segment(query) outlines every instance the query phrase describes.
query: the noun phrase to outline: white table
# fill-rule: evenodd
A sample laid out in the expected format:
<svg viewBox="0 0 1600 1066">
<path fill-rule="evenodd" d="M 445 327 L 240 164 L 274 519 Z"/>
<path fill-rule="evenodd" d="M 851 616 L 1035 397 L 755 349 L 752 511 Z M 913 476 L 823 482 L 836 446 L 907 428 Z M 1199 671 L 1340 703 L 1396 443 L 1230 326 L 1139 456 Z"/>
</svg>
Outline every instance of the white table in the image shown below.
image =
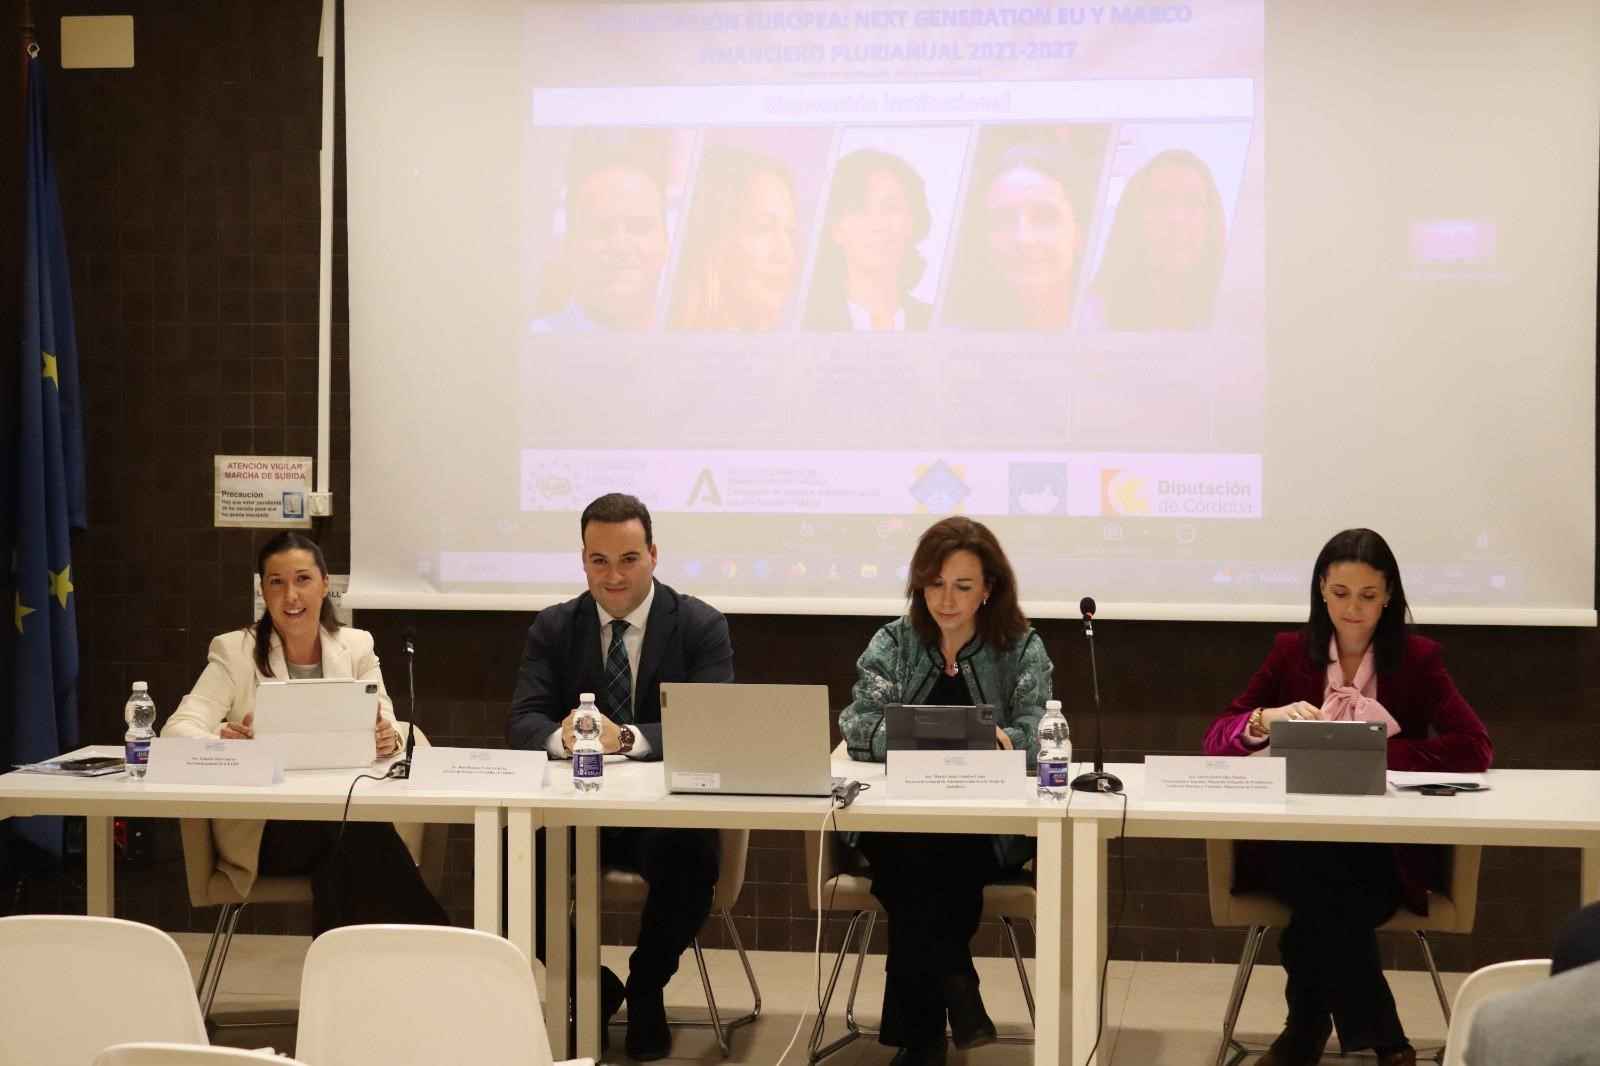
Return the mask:
<svg viewBox="0 0 1600 1066">
<path fill-rule="evenodd" d="M 341 818 L 352 779 L 358 770 L 290 771 L 281 784 L 263 787 L 164 785 L 132 780 L 123 774 L 84 778 L 13 772 L 0 775 L 0 818 L 36 815 L 84 816 L 87 822 L 86 859 L 87 913 L 94 915 L 114 915 L 114 854 L 111 825 L 116 816 L 151 818 L 224 818 L 335 821 Z M 523 806 L 508 812 L 506 796 L 419 790 L 405 780 L 361 781 L 355 788 L 348 812 L 352 821 L 473 824 L 474 828 L 474 927 L 500 936 L 505 924 L 501 907 L 502 829 L 511 821 L 511 863 L 532 860 L 515 852 L 519 838 L 530 848 L 538 808 Z M 508 936 L 531 960 L 534 948 L 532 875 L 523 884 L 511 883 Z M 120 746 L 92 746 L 69 754 L 122 756 Z M 383 773 L 386 762 L 372 772 Z"/>
<path fill-rule="evenodd" d="M 1290 795 L 1280 807 L 1261 808 L 1217 803 L 1154 805 L 1143 800 L 1144 765 L 1122 764 L 1106 767 L 1122 779 L 1127 797 L 1126 835 L 1132 837 L 1387 842 L 1579 848 L 1581 855 L 1580 903 L 1600 899 L 1600 771 L 1492 770 L 1485 777 L 1491 791 L 1452 797 L 1426 797 L 1413 792 L 1390 792 L 1383 796 Z M 1074 1066 L 1094 1066 L 1086 1054 L 1097 1027 L 1100 974 L 1106 948 L 1107 884 L 1107 841 L 1121 832 L 1123 803 L 1114 796 L 1079 794 L 1071 802 L 1072 925 L 1070 946 L 1073 996 L 1073 1030 L 1085 1044 L 1074 1056 Z"/>
<path fill-rule="evenodd" d="M 567 958 L 572 947 L 566 920 L 570 895 L 567 825 L 576 828 L 577 970 L 577 1055 L 598 1057 L 600 876 L 599 829 L 606 826 L 765 829 L 820 831 L 831 804 L 824 798 L 668 794 L 661 762 L 607 765 L 603 792 L 583 796 L 571 790 L 570 764 L 552 762 L 544 795 L 526 801 L 541 806 L 546 835 L 546 1016 L 553 1052 L 558 1061 L 573 1054 L 566 1046 Z M 842 831 L 898 831 L 1029 835 L 1038 838 L 1035 1062 L 1049 1066 L 1070 1062 L 1072 1049 L 1066 1022 L 1071 1017 L 1064 949 L 1070 926 L 1064 805 L 1038 801 L 1030 795 L 1011 801 L 894 801 L 885 794 L 885 766 L 836 759 L 833 773 L 873 784 L 847 809 L 836 815 Z M 527 860 L 514 841 L 510 863 L 513 882 L 519 879 L 518 863 Z"/>
</svg>

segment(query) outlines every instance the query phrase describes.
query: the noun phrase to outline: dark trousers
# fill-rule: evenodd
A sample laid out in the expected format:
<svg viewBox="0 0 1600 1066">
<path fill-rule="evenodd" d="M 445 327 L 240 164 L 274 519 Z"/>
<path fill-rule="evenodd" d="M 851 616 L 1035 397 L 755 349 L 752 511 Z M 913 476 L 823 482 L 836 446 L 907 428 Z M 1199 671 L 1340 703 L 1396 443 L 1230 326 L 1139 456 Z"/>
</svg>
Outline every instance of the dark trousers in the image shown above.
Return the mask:
<svg viewBox="0 0 1600 1066">
<path fill-rule="evenodd" d="M 977 977 L 969 945 L 982 917 L 983 887 L 1006 876 L 994 852 L 993 838 L 985 835 L 870 833 L 861 835 L 858 846 L 871 865 L 873 892 L 888 916 L 888 953 L 879 1043 L 897 1047 L 922 1047 L 944 1039 L 946 1015 L 943 987 L 946 977 Z"/>
<path fill-rule="evenodd" d="M 630 958 L 629 988 L 649 992 L 660 991 L 676 972 L 681 954 L 691 945 L 709 914 L 720 865 L 719 834 L 714 830 L 641 828 L 603 828 L 600 835 L 602 865 L 640 874 L 649 886 L 635 949 Z M 537 844 L 536 904 L 541 917 L 544 911 L 544 855 L 542 837 Z M 544 924 L 539 921 L 535 950 L 541 961 L 545 959 Z"/>
<path fill-rule="evenodd" d="M 1403 899 L 1392 847 L 1384 844 L 1286 842 L 1271 845 L 1273 858 L 1266 864 L 1271 892 L 1293 909 L 1292 920 L 1280 936 L 1280 952 L 1287 975 L 1286 995 L 1290 1026 L 1319 1027 L 1331 1015 L 1345 1053 L 1371 1048 L 1387 1050 L 1407 1044 L 1392 993 L 1383 973 L 1375 929 L 1394 915 Z"/>
<path fill-rule="evenodd" d="M 258 872 L 263 876 L 310 876 L 312 884 L 314 936 L 344 925 L 384 923 L 450 925 L 448 915 L 426 886 L 408 850 L 391 823 L 346 822 L 341 840 L 338 822 L 267 821 L 258 855 Z"/>
</svg>

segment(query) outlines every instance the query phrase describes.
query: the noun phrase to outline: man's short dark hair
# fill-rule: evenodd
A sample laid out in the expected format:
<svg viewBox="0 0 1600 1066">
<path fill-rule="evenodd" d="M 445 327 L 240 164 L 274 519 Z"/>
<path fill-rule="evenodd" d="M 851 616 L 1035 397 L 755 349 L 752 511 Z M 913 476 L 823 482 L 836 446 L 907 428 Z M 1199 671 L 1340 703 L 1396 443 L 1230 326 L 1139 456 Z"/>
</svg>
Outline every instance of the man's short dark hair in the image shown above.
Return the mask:
<svg viewBox="0 0 1600 1066">
<path fill-rule="evenodd" d="M 586 531 L 588 524 L 595 522 L 610 524 L 619 524 L 637 519 L 642 525 L 647 546 L 653 545 L 653 534 L 651 518 L 648 509 L 642 501 L 631 495 L 620 493 L 609 493 L 592 501 L 583 511 L 580 520 L 580 539 Z"/>
</svg>

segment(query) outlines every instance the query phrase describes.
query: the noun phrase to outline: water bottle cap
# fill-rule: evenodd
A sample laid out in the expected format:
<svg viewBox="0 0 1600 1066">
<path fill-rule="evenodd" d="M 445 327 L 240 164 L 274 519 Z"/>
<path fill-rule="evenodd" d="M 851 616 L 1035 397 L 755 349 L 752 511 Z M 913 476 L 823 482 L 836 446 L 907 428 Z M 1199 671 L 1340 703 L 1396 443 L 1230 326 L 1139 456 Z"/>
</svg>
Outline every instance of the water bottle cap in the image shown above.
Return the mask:
<svg viewBox="0 0 1600 1066">
<path fill-rule="evenodd" d="M 1062 704 L 1060 700 L 1051 699 L 1046 701 L 1045 706 L 1046 711 L 1060 711 L 1062 708 Z"/>
<path fill-rule="evenodd" d="M 595 695 L 592 693 L 580 693 L 579 698 L 581 702 L 595 702 Z"/>
<path fill-rule="evenodd" d="M 132 688 L 133 693 L 146 693 L 148 690 L 147 682 L 143 681 L 134 681 Z"/>
</svg>

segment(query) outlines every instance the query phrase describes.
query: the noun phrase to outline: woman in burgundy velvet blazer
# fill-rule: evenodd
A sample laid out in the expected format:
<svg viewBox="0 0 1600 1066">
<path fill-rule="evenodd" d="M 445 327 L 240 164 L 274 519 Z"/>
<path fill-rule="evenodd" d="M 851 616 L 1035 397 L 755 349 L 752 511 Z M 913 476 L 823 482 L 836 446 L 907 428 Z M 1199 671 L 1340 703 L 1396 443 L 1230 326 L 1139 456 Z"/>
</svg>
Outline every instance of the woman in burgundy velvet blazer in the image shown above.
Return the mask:
<svg viewBox="0 0 1600 1066">
<path fill-rule="evenodd" d="M 1207 732 L 1204 751 L 1213 755 L 1250 755 L 1266 747 L 1274 722 L 1291 719 L 1352 716 L 1389 725 L 1388 768 L 1463 773 L 1487 770 L 1492 760 L 1492 746 L 1483 724 L 1449 678 L 1439 644 L 1407 631 L 1409 613 L 1397 562 L 1384 540 L 1374 531 L 1359 529 L 1340 532 L 1323 549 L 1312 572 L 1309 620 L 1303 631 L 1278 635 L 1265 662 Z M 1285 842 L 1241 844 L 1236 851 L 1233 891 L 1269 890 L 1291 906 L 1294 915 L 1279 944 L 1288 974 L 1288 1022 L 1259 1066 L 1310 1066 L 1318 1061 L 1334 1022 L 1345 1053 L 1373 1047 L 1384 1066 L 1415 1063 L 1381 969 L 1374 930 L 1403 905 L 1425 915 L 1428 889 L 1444 887 L 1447 852 L 1439 847 Z"/>
</svg>

